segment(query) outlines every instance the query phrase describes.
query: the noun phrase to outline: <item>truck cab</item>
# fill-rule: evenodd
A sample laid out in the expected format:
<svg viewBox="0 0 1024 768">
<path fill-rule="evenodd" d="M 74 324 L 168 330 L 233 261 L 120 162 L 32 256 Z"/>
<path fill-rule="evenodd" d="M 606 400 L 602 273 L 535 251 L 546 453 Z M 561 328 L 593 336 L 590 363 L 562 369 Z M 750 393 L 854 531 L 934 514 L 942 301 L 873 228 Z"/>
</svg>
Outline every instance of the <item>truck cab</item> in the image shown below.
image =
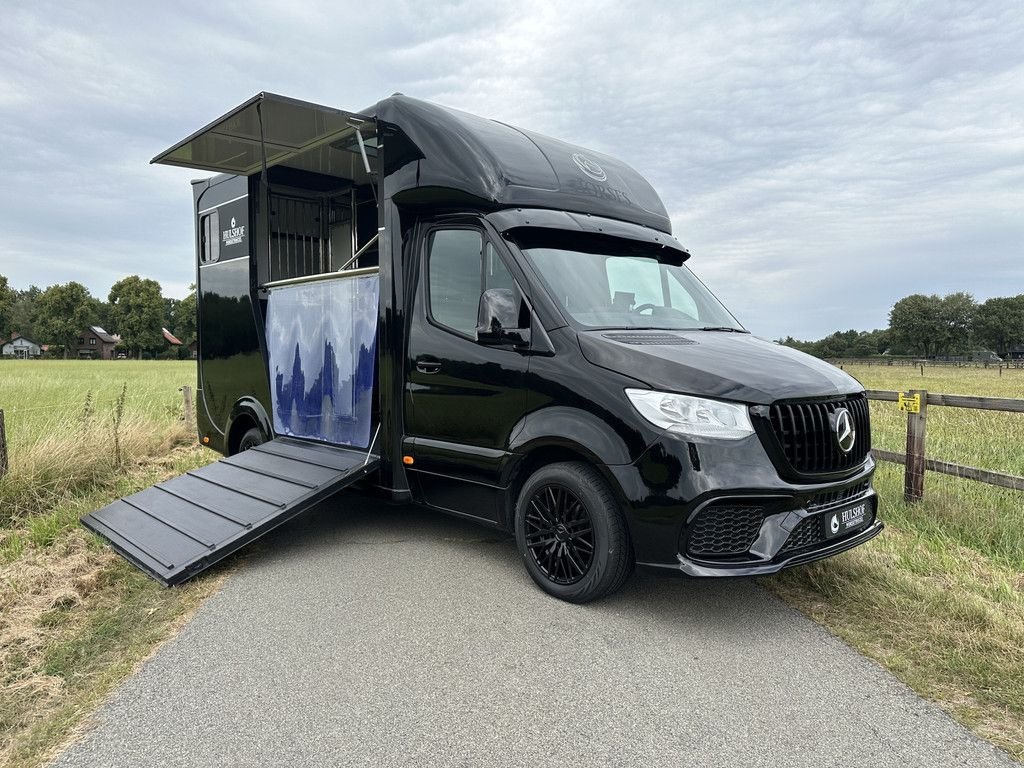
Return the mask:
<svg viewBox="0 0 1024 768">
<path fill-rule="evenodd" d="M 636 565 L 691 576 L 757 575 L 831 556 L 879 534 L 867 398 L 859 382 L 829 364 L 750 334 L 689 268 L 692 255 L 673 237 L 670 219 L 655 191 L 634 169 L 611 157 L 490 120 L 398 95 L 354 114 L 262 93 L 154 159 L 220 173 L 194 183 L 199 309 L 200 439 L 229 457 L 317 450 L 314 463 L 332 449 L 365 458 L 359 478 L 390 499 L 417 503 L 513 534 L 526 569 L 541 588 L 564 601 L 587 602 L 616 591 Z M 218 559 L 212 551 L 193 561 L 190 576 Z M 267 474 L 287 482 L 287 473 L 259 458 Z"/>
</svg>

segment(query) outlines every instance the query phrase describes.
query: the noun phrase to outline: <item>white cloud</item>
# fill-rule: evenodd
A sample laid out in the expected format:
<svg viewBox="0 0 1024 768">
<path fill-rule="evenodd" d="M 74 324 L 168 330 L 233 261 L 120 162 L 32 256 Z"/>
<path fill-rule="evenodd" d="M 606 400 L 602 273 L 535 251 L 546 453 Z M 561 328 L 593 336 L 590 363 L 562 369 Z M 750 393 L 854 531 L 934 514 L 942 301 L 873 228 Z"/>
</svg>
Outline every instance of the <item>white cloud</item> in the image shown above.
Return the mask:
<svg viewBox="0 0 1024 768">
<path fill-rule="evenodd" d="M 1023 291 L 1024 170 L 1024 12 L 1017 3 L 744 4 L 477 2 L 437 3 L 192 3 L 177 5 L 33 4 L 9 15 L 7 44 L 0 52 L 0 136 L 4 184 L 0 192 L 0 270 L 20 286 L 79 278 L 100 296 L 116 278 L 133 271 L 159 279 L 168 292 L 182 293 L 193 274 L 189 179 L 195 173 L 146 165 L 150 157 L 260 89 L 358 110 L 397 90 L 530 128 L 621 157 L 649 177 L 667 204 L 679 238 L 695 252 L 692 265 L 750 328 L 763 335 L 819 336 L 838 328 L 884 326 L 891 302 L 910 292 L 969 290 L 982 297 Z"/>
</svg>

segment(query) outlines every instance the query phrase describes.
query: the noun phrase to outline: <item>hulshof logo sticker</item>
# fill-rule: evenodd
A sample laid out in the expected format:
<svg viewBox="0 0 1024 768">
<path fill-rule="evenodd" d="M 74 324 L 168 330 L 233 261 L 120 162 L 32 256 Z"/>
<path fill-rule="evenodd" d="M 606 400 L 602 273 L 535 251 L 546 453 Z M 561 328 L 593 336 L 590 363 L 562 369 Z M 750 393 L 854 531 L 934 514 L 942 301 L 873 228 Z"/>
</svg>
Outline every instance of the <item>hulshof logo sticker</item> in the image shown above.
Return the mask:
<svg viewBox="0 0 1024 768">
<path fill-rule="evenodd" d="M 574 153 L 572 156 L 573 161 L 582 172 L 591 178 L 598 181 L 607 181 L 607 175 L 601 166 L 595 161 L 581 153 Z"/>
<path fill-rule="evenodd" d="M 838 515 L 833 515 L 830 521 L 830 529 L 833 534 L 837 534 L 840 528 L 840 523 Z"/>
<path fill-rule="evenodd" d="M 230 221 L 230 228 L 222 231 L 222 245 L 225 246 L 240 244 L 245 236 L 245 226 L 236 226 L 236 220 L 233 216 Z"/>
</svg>

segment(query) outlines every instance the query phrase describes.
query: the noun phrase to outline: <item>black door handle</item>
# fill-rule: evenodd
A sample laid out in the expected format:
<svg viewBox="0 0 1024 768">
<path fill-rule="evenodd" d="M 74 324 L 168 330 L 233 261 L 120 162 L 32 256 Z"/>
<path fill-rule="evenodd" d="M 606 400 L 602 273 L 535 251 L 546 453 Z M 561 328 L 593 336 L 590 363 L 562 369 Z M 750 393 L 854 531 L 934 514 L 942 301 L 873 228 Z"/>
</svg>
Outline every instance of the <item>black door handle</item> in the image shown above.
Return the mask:
<svg viewBox="0 0 1024 768">
<path fill-rule="evenodd" d="M 418 372 L 425 374 L 435 374 L 439 372 L 441 368 L 441 364 L 439 361 L 431 359 L 421 358 L 416 361 L 416 368 Z"/>
</svg>

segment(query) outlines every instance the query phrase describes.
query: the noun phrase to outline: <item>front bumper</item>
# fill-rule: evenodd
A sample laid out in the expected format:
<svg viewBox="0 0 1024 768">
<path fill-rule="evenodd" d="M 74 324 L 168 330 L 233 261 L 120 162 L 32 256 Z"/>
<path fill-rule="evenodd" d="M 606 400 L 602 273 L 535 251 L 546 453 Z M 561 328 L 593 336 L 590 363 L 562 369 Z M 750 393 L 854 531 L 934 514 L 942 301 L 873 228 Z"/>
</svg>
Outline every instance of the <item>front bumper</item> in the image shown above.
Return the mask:
<svg viewBox="0 0 1024 768">
<path fill-rule="evenodd" d="M 651 568 L 677 570 L 688 576 L 700 577 L 757 576 L 773 574 L 785 568 L 808 563 L 827 558 L 858 546 L 877 536 L 884 528 L 884 524 L 876 518 L 868 527 L 843 538 L 816 548 L 762 563 L 726 564 L 708 564 L 689 559 L 682 554 L 678 554 L 678 564 L 670 565 L 651 563 L 638 563 L 638 565 Z"/>
<path fill-rule="evenodd" d="M 703 577 L 766 575 L 788 567 L 829 557 L 859 545 L 877 536 L 885 526 L 877 519 L 877 496 L 870 485 L 875 466 L 869 454 L 864 463 L 842 478 L 820 483 L 793 483 L 782 479 L 757 439 L 729 443 L 717 442 L 693 443 L 668 437 L 656 444 L 631 466 L 607 467 L 618 482 L 639 566 Z M 832 539 L 824 533 L 824 520 L 834 513 L 862 504 L 869 508 L 863 523 Z"/>
</svg>

